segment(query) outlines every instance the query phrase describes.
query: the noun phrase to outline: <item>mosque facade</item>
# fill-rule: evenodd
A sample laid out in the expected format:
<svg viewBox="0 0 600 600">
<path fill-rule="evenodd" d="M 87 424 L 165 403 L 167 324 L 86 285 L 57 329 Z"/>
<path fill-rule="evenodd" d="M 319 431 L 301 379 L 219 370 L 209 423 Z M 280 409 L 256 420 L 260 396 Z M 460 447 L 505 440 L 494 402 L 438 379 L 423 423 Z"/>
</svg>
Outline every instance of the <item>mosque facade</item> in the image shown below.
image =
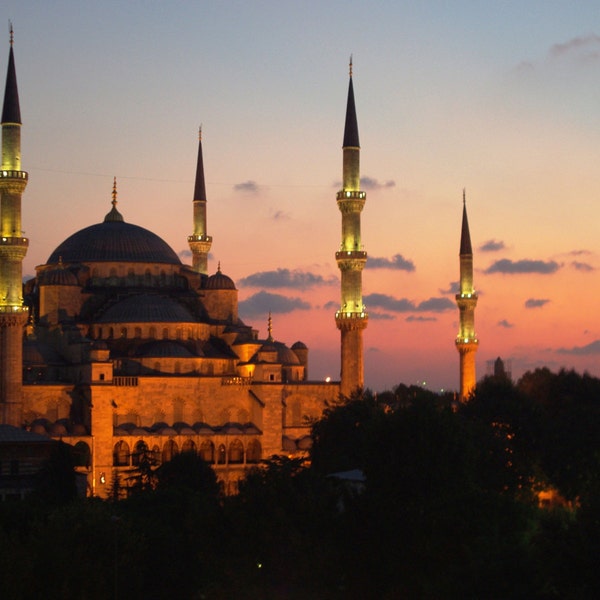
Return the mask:
<svg viewBox="0 0 600 600">
<path fill-rule="evenodd" d="M 51 252 L 45 264 L 36 267 L 36 276 L 22 285 L 22 264 L 29 242 L 21 230 L 21 199 L 29 176 L 22 170 L 20 146 L 21 121 L 12 37 L 2 119 L 2 170 L 0 179 L 2 236 L 0 244 L 0 393 L 1 422 L 67 442 L 74 446 L 79 470 L 88 474 L 88 492 L 105 498 L 117 479 L 125 487 L 143 459 L 150 457 L 157 464 L 182 451 L 195 451 L 213 466 L 229 491 L 249 467 L 274 454 L 302 456 L 310 446 L 310 425 L 340 393 L 339 383 L 308 380 L 308 348 L 300 340 L 289 347 L 274 338 L 270 315 L 266 339 L 239 318 L 236 283 L 219 269 L 209 276 L 206 261 L 213 239 L 207 232 L 207 205 L 200 135 L 192 211 L 193 233 L 187 237 L 193 265 L 186 265 L 161 237 L 126 220 L 119 207 L 116 180 L 113 186 L 110 210 L 99 222 L 72 234 Z"/>
</svg>

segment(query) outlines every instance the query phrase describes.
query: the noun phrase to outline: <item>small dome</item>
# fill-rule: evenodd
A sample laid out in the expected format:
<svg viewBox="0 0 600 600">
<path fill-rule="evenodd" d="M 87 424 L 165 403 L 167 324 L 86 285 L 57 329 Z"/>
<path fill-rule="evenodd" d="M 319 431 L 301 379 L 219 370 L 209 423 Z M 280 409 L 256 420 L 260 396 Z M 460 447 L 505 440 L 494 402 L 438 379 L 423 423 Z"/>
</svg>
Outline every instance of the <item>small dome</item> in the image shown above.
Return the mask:
<svg viewBox="0 0 600 600">
<path fill-rule="evenodd" d="M 206 280 L 205 289 L 212 290 L 236 290 L 235 285 L 232 279 L 226 275 L 222 273 L 219 265 L 217 272 Z"/>
<path fill-rule="evenodd" d="M 41 275 L 39 283 L 41 285 L 52 285 L 75 286 L 79 285 L 77 278 L 70 270 L 64 268 L 60 262 L 58 267 L 44 272 Z"/>
<path fill-rule="evenodd" d="M 304 350 L 308 349 L 306 345 L 302 342 L 300 341 L 296 341 L 291 347 L 292 350 Z"/>
</svg>

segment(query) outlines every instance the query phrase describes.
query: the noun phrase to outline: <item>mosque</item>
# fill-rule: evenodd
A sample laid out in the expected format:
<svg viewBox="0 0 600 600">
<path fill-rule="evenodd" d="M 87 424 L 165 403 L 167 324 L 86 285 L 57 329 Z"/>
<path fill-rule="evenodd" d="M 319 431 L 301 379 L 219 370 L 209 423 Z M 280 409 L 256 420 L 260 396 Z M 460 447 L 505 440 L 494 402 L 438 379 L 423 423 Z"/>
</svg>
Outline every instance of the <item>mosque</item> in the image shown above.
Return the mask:
<svg viewBox="0 0 600 600">
<path fill-rule="evenodd" d="M 159 463 L 182 451 L 195 451 L 214 467 L 226 490 L 232 491 L 248 467 L 276 453 L 302 457 L 310 446 L 310 425 L 340 393 L 347 396 L 364 385 L 362 334 L 369 319 L 362 301 L 362 271 L 367 260 L 360 234 L 360 216 L 367 194 L 360 190 L 360 152 L 351 68 L 343 146 L 343 183 L 336 200 L 342 216 L 342 241 L 336 257 L 341 274 L 341 303 L 334 320 L 341 333 L 341 382 L 310 381 L 307 348 L 300 340 L 289 346 L 274 338 L 270 316 L 266 339 L 238 316 L 238 293 L 234 281 L 219 270 L 209 276 L 206 265 L 213 238 L 208 234 L 202 139 L 200 134 L 192 208 L 192 234 L 187 237 L 193 263 L 187 266 L 160 236 L 130 222 L 119 208 L 116 180 L 107 215 L 58 244 L 32 279 L 22 284 L 22 262 L 30 245 L 21 228 L 21 201 L 29 176 L 21 167 L 21 119 L 11 30 L 10 49 L 2 118 L 0 281 L 0 423 L 66 442 L 74 446 L 79 471 L 86 474 L 89 494 L 105 497 L 116 478 L 123 486 L 145 456 Z M 463 369 L 464 358 L 474 357 L 472 268 L 468 264 L 470 241 L 461 243 L 461 277 L 470 277 L 457 299 L 461 312 L 461 331 L 457 343 L 461 356 L 461 372 L 467 373 L 465 386 L 474 385 L 474 362 Z M 471 320 L 463 328 L 463 313 Z"/>
</svg>

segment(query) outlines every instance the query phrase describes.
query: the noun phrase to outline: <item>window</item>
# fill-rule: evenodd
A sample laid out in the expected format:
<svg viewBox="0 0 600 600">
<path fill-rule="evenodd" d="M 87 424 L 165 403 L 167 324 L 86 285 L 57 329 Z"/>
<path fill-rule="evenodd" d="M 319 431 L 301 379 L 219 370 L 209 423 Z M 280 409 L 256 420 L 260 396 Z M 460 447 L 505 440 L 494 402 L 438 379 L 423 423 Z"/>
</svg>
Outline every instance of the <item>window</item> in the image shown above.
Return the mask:
<svg viewBox="0 0 600 600">
<path fill-rule="evenodd" d="M 217 463 L 220 464 L 225 464 L 226 462 L 226 451 L 225 447 L 222 443 L 218 448 L 218 452 Z"/>
<path fill-rule="evenodd" d="M 262 451 L 260 441 L 255 439 L 249 442 L 247 448 L 247 463 L 256 463 L 260 462 L 261 458 Z"/>
<path fill-rule="evenodd" d="M 140 440 L 135 444 L 134 451 L 132 457 L 132 464 L 135 466 L 139 466 L 140 463 L 144 456 L 148 454 L 149 450 L 147 445 L 144 441 Z"/>
<path fill-rule="evenodd" d="M 214 463 L 214 454 L 215 450 L 214 445 L 210 440 L 206 440 L 201 443 L 199 455 L 201 459 L 208 463 Z"/>
<path fill-rule="evenodd" d="M 113 452 L 113 466 L 128 466 L 129 464 L 130 451 L 129 447 L 127 443 L 123 441 L 119 441 L 115 446 Z"/>
<path fill-rule="evenodd" d="M 163 462 L 167 462 L 171 460 L 175 455 L 179 453 L 178 444 L 173 440 L 168 440 L 165 444 L 163 448 L 162 459 Z"/>
<path fill-rule="evenodd" d="M 243 463 L 244 455 L 244 451 L 242 442 L 237 439 L 230 444 L 229 453 L 229 463 Z"/>
</svg>

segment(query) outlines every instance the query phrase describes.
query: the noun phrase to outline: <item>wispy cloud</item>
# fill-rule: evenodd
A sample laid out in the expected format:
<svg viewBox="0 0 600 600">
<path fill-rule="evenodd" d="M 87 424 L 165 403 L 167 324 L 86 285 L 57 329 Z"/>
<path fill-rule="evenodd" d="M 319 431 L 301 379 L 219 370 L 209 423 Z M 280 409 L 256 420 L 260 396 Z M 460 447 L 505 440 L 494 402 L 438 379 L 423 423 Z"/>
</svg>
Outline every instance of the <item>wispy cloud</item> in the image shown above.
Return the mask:
<svg viewBox="0 0 600 600">
<path fill-rule="evenodd" d="M 406 298 L 398 299 L 388 295 L 378 293 L 374 293 L 364 297 L 365 304 L 369 307 L 376 307 L 395 312 L 443 312 L 447 310 L 454 309 L 455 305 L 449 299 L 441 297 L 437 298 L 433 297 L 418 304 Z"/>
<path fill-rule="evenodd" d="M 387 313 L 382 313 L 374 311 L 368 313 L 369 320 L 394 320 L 396 317 Z"/>
<path fill-rule="evenodd" d="M 595 340 L 589 344 L 582 346 L 575 346 L 571 348 L 559 348 L 556 352 L 560 354 L 581 355 L 579 356 L 600 354 L 600 340 Z"/>
<path fill-rule="evenodd" d="M 479 248 L 480 251 L 485 252 L 494 252 L 499 251 L 505 249 L 505 245 L 503 241 L 499 240 L 491 239 L 482 244 Z"/>
<path fill-rule="evenodd" d="M 312 307 L 309 303 L 299 298 L 291 298 L 278 294 L 261 291 L 240 302 L 239 303 L 239 311 L 242 315 L 250 317 L 255 317 L 267 314 L 269 312 L 282 314 L 289 313 L 295 310 L 307 310 Z"/>
<path fill-rule="evenodd" d="M 418 316 L 410 315 L 404 320 L 407 322 L 433 322 L 437 321 L 437 317 L 425 317 L 420 315 Z"/>
<path fill-rule="evenodd" d="M 305 289 L 320 285 L 329 285 L 338 283 L 338 279 L 333 276 L 326 278 L 320 275 L 304 271 L 284 269 L 281 268 L 276 270 L 259 272 L 250 275 L 239 280 L 239 286 L 260 287 L 273 289 L 282 288 Z"/>
<path fill-rule="evenodd" d="M 502 259 L 495 262 L 483 272 L 487 274 L 499 273 L 506 274 L 551 274 L 557 271 L 561 267 L 558 263 L 554 261 L 531 260 L 527 259 L 515 261 L 508 259 Z"/>
<path fill-rule="evenodd" d="M 575 269 L 582 272 L 590 272 L 596 270 L 593 266 L 588 263 L 586 263 L 578 261 L 573 261 L 569 264 Z"/>
<path fill-rule="evenodd" d="M 538 308 L 542 307 L 551 301 L 548 299 L 542 299 L 530 298 L 526 300 L 525 304 L 525 308 L 531 309 L 532 308 Z"/>
<path fill-rule="evenodd" d="M 562 60 L 567 59 L 581 63 L 587 64 L 598 61 L 600 57 L 600 36 L 593 34 L 590 34 L 573 38 L 563 43 L 554 44 L 549 50 L 548 55 L 548 60 Z"/>
<path fill-rule="evenodd" d="M 360 184 L 362 189 L 366 191 L 382 189 L 387 188 L 392 188 L 396 186 L 395 181 L 391 180 L 384 182 L 379 182 L 377 179 L 366 176 L 360 178 Z"/>
<path fill-rule="evenodd" d="M 368 257 L 366 268 L 371 269 L 383 269 L 402 270 L 410 272 L 415 271 L 415 264 L 410 260 L 405 258 L 400 254 L 396 254 L 391 259 L 386 257 Z"/>
<path fill-rule="evenodd" d="M 234 189 L 235 191 L 239 191 L 251 193 L 257 193 L 259 189 L 259 185 L 255 181 L 251 180 L 247 180 L 247 181 L 235 184 Z"/>
<path fill-rule="evenodd" d="M 509 329 L 514 327 L 514 324 L 510 323 L 508 320 L 504 319 L 502 319 L 496 324 L 500 327 Z"/>
<path fill-rule="evenodd" d="M 271 214 L 271 218 L 275 221 L 283 221 L 291 219 L 291 215 L 281 210 L 276 210 Z"/>
</svg>

